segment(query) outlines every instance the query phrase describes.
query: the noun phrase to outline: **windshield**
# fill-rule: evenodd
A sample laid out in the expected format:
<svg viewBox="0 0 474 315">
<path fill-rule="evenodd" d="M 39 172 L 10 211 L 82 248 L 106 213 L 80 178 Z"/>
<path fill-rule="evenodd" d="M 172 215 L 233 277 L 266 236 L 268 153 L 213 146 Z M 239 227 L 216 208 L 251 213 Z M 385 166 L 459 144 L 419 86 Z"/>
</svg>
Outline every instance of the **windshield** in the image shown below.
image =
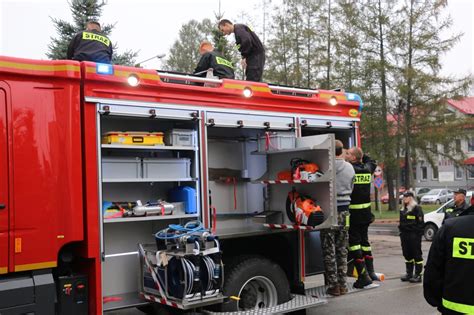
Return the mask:
<svg viewBox="0 0 474 315">
<path fill-rule="evenodd" d="M 426 194 L 429 195 L 437 195 L 439 194 L 441 190 L 439 189 L 434 189 L 430 191 Z"/>
</svg>

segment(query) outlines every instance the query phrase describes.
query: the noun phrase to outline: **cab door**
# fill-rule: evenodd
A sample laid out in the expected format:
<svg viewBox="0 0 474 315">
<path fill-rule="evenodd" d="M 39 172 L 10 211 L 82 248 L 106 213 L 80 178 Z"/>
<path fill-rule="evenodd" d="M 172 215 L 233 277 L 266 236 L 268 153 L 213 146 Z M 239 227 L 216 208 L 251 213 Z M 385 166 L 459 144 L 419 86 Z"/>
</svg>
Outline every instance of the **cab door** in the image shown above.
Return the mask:
<svg viewBox="0 0 474 315">
<path fill-rule="evenodd" d="M 8 233 L 9 227 L 9 218 L 8 195 L 8 157 L 7 134 L 7 120 L 6 97 L 6 91 L 0 88 L 0 274 L 8 273 L 8 261 L 9 253 L 8 249 L 9 241 Z"/>
</svg>

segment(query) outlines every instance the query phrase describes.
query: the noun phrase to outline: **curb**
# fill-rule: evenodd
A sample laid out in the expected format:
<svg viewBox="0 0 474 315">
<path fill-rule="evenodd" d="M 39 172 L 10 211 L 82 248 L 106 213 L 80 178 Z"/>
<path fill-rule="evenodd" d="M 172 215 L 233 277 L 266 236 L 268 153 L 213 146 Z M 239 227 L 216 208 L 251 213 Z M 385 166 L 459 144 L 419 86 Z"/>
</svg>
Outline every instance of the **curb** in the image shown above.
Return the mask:
<svg viewBox="0 0 474 315">
<path fill-rule="evenodd" d="M 375 224 L 399 224 L 399 219 L 377 219 L 372 223 Z"/>
</svg>

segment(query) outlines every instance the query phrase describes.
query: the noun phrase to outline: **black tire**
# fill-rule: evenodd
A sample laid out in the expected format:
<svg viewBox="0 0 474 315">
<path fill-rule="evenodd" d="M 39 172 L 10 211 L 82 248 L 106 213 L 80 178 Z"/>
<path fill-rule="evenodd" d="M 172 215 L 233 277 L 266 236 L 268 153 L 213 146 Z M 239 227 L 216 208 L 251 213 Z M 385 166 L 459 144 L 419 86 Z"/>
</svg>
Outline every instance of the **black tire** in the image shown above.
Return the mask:
<svg viewBox="0 0 474 315">
<path fill-rule="evenodd" d="M 425 240 L 430 241 L 432 241 L 438 229 L 436 225 L 431 223 L 429 223 L 425 225 L 424 232 L 424 236 Z"/>
<path fill-rule="evenodd" d="M 437 200 L 436 200 L 435 204 L 438 205 L 442 204 L 441 203 L 439 199 Z"/>
<path fill-rule="evenodd" d="M 277 304 L 286 303 L 290 298 L 290 290 L 288 281 L 285 273 L 279 265 L 265 258 L 257 256 L 246 256 L 244 257 L 236 257 L 229 267 L 225 267 L 225 280 L 223 290 L 225 296 L 232 297 L 239 297 L 240 300 L 229 298 L 226 302 L 222 304 L 222 311 L 240 311 L 244 309 L 249 309 L 257 305 L 257 300 L 253 304 L 254 298 L 247 288 L 256 286 L 249 285 L 249 283 L 253 283 L 257 285 L 259 292 L 266 294 L 263 287 L 258 286 L 259 281 L 271 282 L 276 290 L 277 300 Z M 261 308 L 269 307 L 274 305 L 266 305 L 258 303 Z M 242 290 L 245 284 L 247 290 Z"/>
</svg>

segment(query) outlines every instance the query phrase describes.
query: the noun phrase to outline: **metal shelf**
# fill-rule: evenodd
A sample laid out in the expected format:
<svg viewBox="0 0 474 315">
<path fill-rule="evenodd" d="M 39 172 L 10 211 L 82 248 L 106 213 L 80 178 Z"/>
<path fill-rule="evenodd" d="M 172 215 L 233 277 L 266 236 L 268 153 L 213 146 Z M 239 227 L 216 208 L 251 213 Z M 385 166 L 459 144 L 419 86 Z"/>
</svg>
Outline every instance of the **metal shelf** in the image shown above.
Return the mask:
<svg viewBox="0 0 474 315">
<path fill-rule="evenodd" d="M 304 151 L 323 150 L 327 150 L 329 149 L 325 146 L 320 144 L 319 145 L 315 145 L 311 147 L 301 147 L 290 149 L 267 151 L 261 152 L 263 151 L 254 151 L 250 153 L 253 155 L 264 155 L 281 154 L 285 154 L 298 153 Z"/>
<path fill-rule="evenodd" d="M 197 214 L 185 214 L 165 215 L 161 216 L 161 215 L 152 216 L 134 217 L 126 217 L 118 218 L 104 219 L 104 224 L 109 223 L 117 223 L 136 222 L 145 221 L 166 220 L 179 219 L 194 218 L 198 217 L 199 214 L 195 213 Z"/>
<path fill-rule="evenodd" d="M 149 146 L 131 145 L 109 144 L 102 144 L 101 147 L 103 149 L 121 149 L 142 150 L 182 150 L 193 151 L 197 151 L 198 149 L 197 147 L 185 146 L 167 146 L 163 145 L 157 146 Z"/>
<path fill-rule="evenodd" d="M 197 179 L 195 178 L 139 178 L 135 179 L 131 178 L 105 178 L 101 181 L 104 183 L 146 183 L 151 182 L 149 183 L 156 182 L 186 182 L 197 181 Z"/>
<path fill-rule="evenodd" d="M 128 293 L 117 294 L 109 296 L 104 297 L 103 301 L 106 301 L 108 299 L 117 299 L 117 301 L 112 301 L 103 303 L 103 307 L 104 311 L 110 311 L 133 307 L 150 304 L 137 292 L 130 292 Z"/>
</svg>

